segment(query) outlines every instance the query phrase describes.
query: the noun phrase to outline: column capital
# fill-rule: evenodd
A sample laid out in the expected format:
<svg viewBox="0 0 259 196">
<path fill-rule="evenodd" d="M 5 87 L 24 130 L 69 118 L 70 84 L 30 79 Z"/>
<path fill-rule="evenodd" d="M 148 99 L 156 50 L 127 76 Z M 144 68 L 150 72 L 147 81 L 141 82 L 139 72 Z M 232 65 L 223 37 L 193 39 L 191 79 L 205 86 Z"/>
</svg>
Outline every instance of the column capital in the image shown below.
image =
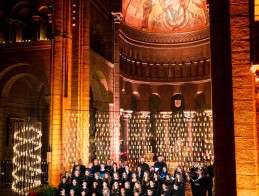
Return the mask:
<svg viewBox="0 0 259 196">
<path fill-rule="evenodd" d="M 150 111 L 137 111 L 136 110 L 135 115 L 140 117 L 142 119 L 148 118 L 149 120 L 150 116 Z"/>
<path fill-rule="evenodd" d="M 131 110 L 126 110 L 122 111 L 121 115 L 124 119 L 128 119 L 132 117 L 133 111 Z"/>
<path fill-rule="evenodd" d="M 196 115 L 198 113 L 194 111 L 184 111 L 184 116 L 189 120 L 193 119 Z"/>
<path fill-rule="evenodd" d="M 172 113 L 173 112 L 162 112 L 158 113 L 163 116 L 161 117 L 164 119 L 169 119 L 171 117 Z"/>
</svg>

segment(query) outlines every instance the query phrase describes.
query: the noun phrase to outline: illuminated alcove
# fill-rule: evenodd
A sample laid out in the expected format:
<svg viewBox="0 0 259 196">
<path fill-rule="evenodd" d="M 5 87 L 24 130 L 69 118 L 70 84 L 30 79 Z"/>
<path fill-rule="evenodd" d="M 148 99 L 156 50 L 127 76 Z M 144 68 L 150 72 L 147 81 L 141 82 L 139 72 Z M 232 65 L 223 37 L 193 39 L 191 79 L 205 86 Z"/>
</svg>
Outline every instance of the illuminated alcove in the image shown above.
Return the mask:
<svg viewBox="0 0 259 196">
<path fill-rule="evenodd" d="M 123 137 L 122 149 L 126 149 L 128 161 L 134 166 L 143 155 L 149 162 L 155 161 L 158 155 L 163 155 L 173 171 L 177 165 L 183 166 L 188 171 L 195 160 L 201 167 L 206 159 L 210 160 L 212 164 L 214 159 L 213 142 L 213 133 L 210 65 L 211 57 L 210 53 L 209 6 L 206 1 L 152 0 L 137 0 L 129 1 L 122 1 L 122 13 L 123 17 L 120 26 L 120 69 L 122 84 L 121 95 L 126 99 L 121 102 L 122 117 L 128 124 L 123 126 L 121 132 L 127 132 L 128 138 Z M 138 107 L 136 111 L 123 102 L 132 102 L 132 95 L 138 94 Z M 142 141 L 138 139 L 142 134 Z"/>
</svg>

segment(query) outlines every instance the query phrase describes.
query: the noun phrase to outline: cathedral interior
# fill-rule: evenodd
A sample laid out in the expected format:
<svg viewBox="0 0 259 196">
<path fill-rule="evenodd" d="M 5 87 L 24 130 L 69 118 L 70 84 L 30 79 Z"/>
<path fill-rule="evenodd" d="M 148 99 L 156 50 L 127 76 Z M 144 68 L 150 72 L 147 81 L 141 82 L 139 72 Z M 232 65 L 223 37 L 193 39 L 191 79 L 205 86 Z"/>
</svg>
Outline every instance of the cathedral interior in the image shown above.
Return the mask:
<svg viewBox="0 0 259 196">
<path fill-rule="evenodd" d="M 26 172 L 34 172 L 32 188 L 41 184 L 43 178 L 52 185 L 57 186 L 63 173 L 70 170 L 80 157 L 86 165 L 95 158 L 104 163 L 108 158 L 115 162 L 125 161 L 133 168 L 141 157 L 145 157 L 147 162 L 154 162 L 158 155 L 162 155 L 172 171 L 179 164 L 189 171 L 193 161 L 202 164 L 205 159 L 210 160 L 215 170 L 215 195 L 259 195 L 259 154 L 258 125 L 259 59 L 257 43 L 258 39 L 259 0 L 93 0 L 1 0 L 0 5 L 0 137 L 1 182 L 11 185 L 16 191 L 16 183 L 26 177 Z"/>
</svg>

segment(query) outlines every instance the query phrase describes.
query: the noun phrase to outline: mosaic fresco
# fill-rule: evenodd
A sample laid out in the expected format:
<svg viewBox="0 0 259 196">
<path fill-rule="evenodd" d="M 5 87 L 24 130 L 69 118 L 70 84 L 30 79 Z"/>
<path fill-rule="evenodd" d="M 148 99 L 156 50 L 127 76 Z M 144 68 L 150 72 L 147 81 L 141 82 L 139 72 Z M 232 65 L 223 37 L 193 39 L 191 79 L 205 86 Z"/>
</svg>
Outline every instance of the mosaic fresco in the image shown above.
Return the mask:
<svg viewBox="0 0 259 196">
<path fill-rule="evenodd" d="M 138 30 L 157 33 L 166 33 L 179 32 L 194 31 L 208 26 L 209 22 L 208 8 L 205 0 L 123 0 L 123 9 L 124 23 Z"/>
</svg>

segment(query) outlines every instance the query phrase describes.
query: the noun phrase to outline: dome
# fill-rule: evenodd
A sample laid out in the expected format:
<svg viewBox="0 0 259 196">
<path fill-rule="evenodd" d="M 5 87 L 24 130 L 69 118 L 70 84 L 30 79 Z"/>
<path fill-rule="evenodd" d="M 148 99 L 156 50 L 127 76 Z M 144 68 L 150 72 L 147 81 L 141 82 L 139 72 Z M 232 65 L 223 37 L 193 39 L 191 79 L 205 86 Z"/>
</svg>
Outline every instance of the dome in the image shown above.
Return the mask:
<svg viewBox="0 0 259 196">
<path fill-rule="evenodd" d="M 187 32 L 199 30 L 204 28 L 208 26 L 209 24 L 208 8 L 207 7 L 206 0 L 123 0 L 122 11 L 124 17 L 123 21 L 125 25 L 132 27 L 134 29 L 146 32 L 159 33 L 163 33 L 168 34 L 176 32 Z"/>
</svg>

